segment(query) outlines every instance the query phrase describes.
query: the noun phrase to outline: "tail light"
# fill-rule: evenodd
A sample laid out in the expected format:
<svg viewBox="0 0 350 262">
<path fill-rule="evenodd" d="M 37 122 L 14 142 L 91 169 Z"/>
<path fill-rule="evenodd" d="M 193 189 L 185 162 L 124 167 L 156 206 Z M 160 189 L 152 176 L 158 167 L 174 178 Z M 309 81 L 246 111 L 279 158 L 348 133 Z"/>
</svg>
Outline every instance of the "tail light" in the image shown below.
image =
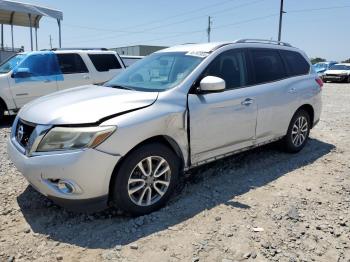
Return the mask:
<svg viewBox="0 0 350 262">
<path fill-rule="evenodd" d="M 319 86 L 321 90 L 324 84 L 321 78 L 316 78 L 315 80 Z"/>
</svg>

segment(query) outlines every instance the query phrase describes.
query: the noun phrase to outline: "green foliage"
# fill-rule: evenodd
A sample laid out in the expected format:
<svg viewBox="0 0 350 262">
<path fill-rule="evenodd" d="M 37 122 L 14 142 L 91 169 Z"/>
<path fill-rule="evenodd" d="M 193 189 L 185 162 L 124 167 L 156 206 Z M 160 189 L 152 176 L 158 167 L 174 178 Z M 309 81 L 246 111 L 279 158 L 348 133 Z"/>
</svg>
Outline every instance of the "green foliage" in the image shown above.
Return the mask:
<svg viewBox="0 0 350 262">
<path fill-rule="evenodd" d="M 341 62 L 346 63 L 350 63 L 350 58 L 347 59 Z"/>
<path fill-rule="evenodd" d="M 326 60 L 326 59 L 318 57 L 314 58 L 312 58 L 310 59 L 312 64 L 315 64 L 321 62 L 325 62 Z"/>
</svg>

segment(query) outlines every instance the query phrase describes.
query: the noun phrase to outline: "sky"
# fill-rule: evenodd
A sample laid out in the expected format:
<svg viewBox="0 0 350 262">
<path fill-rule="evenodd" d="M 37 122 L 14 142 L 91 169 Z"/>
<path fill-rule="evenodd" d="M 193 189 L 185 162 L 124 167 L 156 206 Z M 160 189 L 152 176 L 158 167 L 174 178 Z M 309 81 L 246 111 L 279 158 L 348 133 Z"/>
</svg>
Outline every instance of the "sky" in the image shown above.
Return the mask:
<svg viewBox="0 0 350 262">
<path fill-rule="evenodd" d="M 34 0 L 25 0 L 21 2 L 36 4 L 63 11 L 62 32 L 62 47 L 116 47 L 143 44 L 150 45 L 170 46 L 185 43 L 194 43 L 207 42 L 208 15 L 212 17 L 211 41 L 230 41 L 242 38 L 277 39 L 278 31 L 280 0 L 178 0 L 174 1 L 156 0 L 149 1 L 139 0 L 120 1 L 116 0 Z M 284 9 L 282 33 L 282 40 L 305 51 L 309 57 L 322 57 L 327 59 L 340 61 L 350 58 L 350 0 L 284 0 Z M 49 48 L 49 35 L 52 36 L 54 48 L 58 46 L 58 31 L 57 22 L 53 19 L 43 17 L 38 30 L 38 41 L 39 49 Z M 30 36 L 28 28 L 20 27 L 14 27 L 14 41 L 16 47 L 24 46 L 27 51 L 30 47 Z M 10 26 L 4 25 L 5 46 L 11 46 Z"/>
</svg>

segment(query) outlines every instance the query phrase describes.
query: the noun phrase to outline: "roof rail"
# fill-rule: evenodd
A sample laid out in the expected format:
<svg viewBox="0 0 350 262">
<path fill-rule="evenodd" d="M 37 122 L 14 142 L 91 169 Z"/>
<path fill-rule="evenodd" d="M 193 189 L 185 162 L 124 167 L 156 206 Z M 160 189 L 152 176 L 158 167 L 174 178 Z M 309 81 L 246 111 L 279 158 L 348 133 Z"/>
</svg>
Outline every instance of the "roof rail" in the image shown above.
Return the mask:
<svg viewBox="0 0 350 262">
<path fill-rule="evenodd" d="M 52 48 L 51 51 L 67 50 L 95 50 L 108 51 L 108 49 L 106 48 L 88 48 L 84 47 L 82 48 Z"/>
<path fill-rule="evenodd" d="M 238 40 L 237 40 L 233 43 L 261 43 L 272 44 L 281 45 L 285 46 L 292 47 L 292 45 L 288 43 L 280 41 L 273 40 L 257 39 L 240 39 Z"/>
</svg>

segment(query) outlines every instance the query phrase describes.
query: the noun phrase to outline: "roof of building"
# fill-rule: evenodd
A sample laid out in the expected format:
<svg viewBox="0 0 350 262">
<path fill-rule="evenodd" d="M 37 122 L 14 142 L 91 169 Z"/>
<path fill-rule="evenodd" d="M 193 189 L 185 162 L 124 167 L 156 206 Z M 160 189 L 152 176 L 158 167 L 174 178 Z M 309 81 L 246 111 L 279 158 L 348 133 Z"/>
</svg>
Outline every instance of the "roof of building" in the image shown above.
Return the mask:
<svg viewBox="0 0 350 262">
<path fill-rule="evenodd" d="M 24 26 L 29 27 L 31 23 L 33 27 L 39 27 L 39 22 L 42 17 L 45 16 L 60 20 L 63 20 L 63 14 L 61 11 L 41 6 L 25 3 L 15 1 L 1 0 L 0 3 L 0 24 L 6 24 L 20 26 Z M 31 15 L 31 19 L 29 21 L 29 14 Z"/>
</svg>

